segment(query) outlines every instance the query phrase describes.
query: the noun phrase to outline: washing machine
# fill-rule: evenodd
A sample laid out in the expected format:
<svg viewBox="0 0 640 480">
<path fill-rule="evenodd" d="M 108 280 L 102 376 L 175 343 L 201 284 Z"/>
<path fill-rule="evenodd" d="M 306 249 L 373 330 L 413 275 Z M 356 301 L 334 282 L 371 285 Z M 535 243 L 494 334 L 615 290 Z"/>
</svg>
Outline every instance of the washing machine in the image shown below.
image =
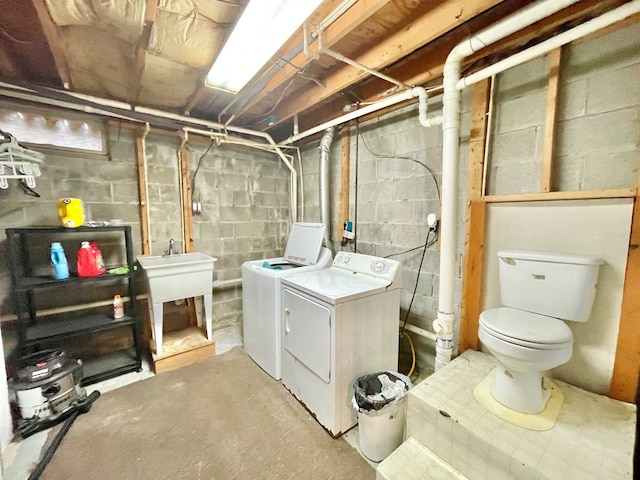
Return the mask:
<svg viewBox="0 0 640 480">
<path fill-rule="evenodd" d="M 330 250 L 322 246 L 326 226 L 321 223 L 311 223 L 300 222 L 293 223 L 283 257 L 265 259 L 244 262 L 242 266 L 243 327 L 244 347 L 249 356 L 266 372 L 276 380 L 281 380 L 281 330 L 282 316 L 280 286 L 281 279 L 331 266 L 332 255 Z"/>
<path fill-rule="evenodd" d="M 400 304 L 401 264 L 394 260 L 353 253 L 341 252 L 336 255 L 330 268 L 282 279 L 283 336 L 282 363 L 282 383 L 315 417 L 334 438 L 341 435 L 357 423 L 357 413 L 352 405 L 353 383 L 359 376 L 384 370 L 397 371 Z"/>
</svg>

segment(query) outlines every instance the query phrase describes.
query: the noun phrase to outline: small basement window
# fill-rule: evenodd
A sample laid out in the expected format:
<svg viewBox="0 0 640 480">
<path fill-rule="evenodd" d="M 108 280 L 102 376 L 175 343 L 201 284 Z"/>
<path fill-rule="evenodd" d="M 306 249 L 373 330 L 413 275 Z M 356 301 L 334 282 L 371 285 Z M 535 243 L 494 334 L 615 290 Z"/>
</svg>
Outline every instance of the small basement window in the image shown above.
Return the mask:
<svg viewBox="0 0 640 480">
<path fill-rule="evenodd" d="M 14 108 L 10 109 L 0 108 L 0 129 L 13 135 L 19 143 L 36 147 L 43 147 L 103 155 L 108 154 L 104 126 L 101 122 L 52 114 L 51 112 L 38 112 L 22 108 Z"/>
</svg>

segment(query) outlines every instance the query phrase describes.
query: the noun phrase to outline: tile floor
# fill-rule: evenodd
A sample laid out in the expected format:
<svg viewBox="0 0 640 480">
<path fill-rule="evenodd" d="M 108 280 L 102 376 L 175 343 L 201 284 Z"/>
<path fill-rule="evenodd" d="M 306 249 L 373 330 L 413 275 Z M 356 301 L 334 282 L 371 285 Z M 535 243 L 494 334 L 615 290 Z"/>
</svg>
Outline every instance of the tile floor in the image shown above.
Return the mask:
<svg viewBox="0 0 640 480">
<path fill-rule="evenodd" d="M 469 479 L 507 479 L 544 480 L 548 479 L 613 480 L 631 479 L 633 475 L 633 455 L 635 439 L 635 406 L 588 392 L 562 382 L 556 381 L 564 393 L 564 402 L 554 428 L 547 431 L 531 431 L 511 424 L 490 413 L 474 399 L 473 390 L 497 364 L 493 357 L 479 352 L 468 351 L 412 389 L 408 396 L 407 427 L 406 436 L 414 438 L 419 444 L 412 449 L 405 444 L 381 463 L 378 472 L 385 471 L 377 477 L 386 480 L 448 479 L 450 474 L 426 475 L 431 463 L 418 454 L 420 444 L 426 447 L 428 456 L 432 454 Z M 406 450 L 405 456 L 399 450 Z"/>
</svg>

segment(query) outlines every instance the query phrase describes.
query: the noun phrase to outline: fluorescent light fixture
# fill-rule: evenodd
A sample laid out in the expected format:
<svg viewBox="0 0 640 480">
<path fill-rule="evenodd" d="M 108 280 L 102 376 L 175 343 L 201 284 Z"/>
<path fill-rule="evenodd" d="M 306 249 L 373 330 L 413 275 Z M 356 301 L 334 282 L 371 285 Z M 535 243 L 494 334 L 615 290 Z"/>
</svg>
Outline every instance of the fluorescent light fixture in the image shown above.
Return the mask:
<svg viewBox="0 0 640 480">
<path fill-rule="evenodd" d="M 251 0 L 245 9 L 241 17 L 211 69 L 207 75 L 205 82 L 206 86 L 223 90 L 233 93 L 238 93 L 268 61 L 320 4 L 323 0 Z"/>
</svg>

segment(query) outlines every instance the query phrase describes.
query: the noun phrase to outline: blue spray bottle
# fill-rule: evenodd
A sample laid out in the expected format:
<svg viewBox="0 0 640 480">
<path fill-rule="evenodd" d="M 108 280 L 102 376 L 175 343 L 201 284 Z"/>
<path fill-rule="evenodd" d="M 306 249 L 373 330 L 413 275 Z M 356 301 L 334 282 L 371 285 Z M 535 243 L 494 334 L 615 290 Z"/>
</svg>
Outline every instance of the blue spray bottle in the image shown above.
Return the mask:
<svg viewBox="0 0 640 480">
<path fill-rule="evenodd" d="M 53 275 L 55 279 L 60 280 L 69 278 L 69 273 L 67 260 L 62 246 L 60 242 L 55 242 L 51 244 L 50 254 L 53 271 Z"/>
</svg>

